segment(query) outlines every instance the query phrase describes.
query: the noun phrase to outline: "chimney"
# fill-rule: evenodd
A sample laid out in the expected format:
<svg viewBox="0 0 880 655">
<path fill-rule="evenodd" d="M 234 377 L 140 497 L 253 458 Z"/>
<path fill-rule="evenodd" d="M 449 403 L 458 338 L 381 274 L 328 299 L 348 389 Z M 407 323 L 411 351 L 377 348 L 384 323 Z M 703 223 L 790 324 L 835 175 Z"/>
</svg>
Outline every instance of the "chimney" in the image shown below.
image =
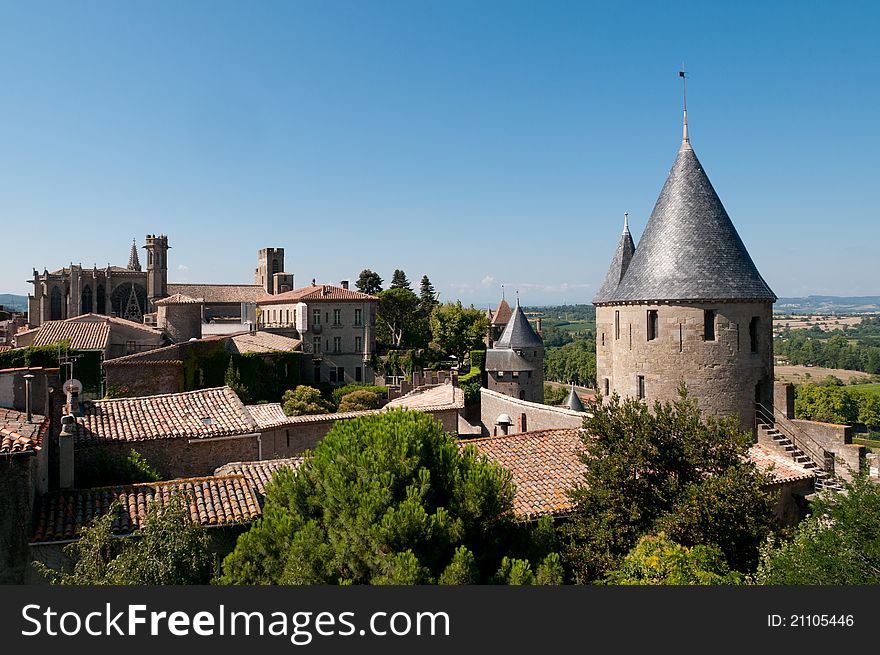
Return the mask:
<svg viewBox="0 0 880 655">
<path fill-rule="evenodd" d="M 59 489 L 71 489 L 74 485 L 74 443 L 76 428 L 76 420 L 73 415 L 69 414 L 62 417 L 62 427 L 59 439 Z"/>
<path fill-rule="evenodd" d="M 347 280 L 342 280 L 341 283 L 341 287 L 346 290 L 350 289 L 349 288 L 349 281 Z"/>
<path fill-rule="evenodd" d="M 28 423 L 32 422 L 32 382 L 35 377 L 33 374 L 28 373 L 23 376 L 25 383 L 25 401 L 26 419 Z"/>
<path fill-rule="evenodd" d="M 536 330 L 539 335 L 541 334 L 542 330 L 542 318 L 537 316 L 536 321 Z"/>
</svg>

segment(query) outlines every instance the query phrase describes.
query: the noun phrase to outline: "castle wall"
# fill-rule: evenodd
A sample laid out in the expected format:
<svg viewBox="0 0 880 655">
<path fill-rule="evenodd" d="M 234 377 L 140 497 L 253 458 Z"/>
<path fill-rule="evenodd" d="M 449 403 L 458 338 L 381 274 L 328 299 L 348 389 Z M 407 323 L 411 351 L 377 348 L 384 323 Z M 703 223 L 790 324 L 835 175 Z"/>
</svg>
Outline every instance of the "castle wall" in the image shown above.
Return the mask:
<svg viewBox="0 0 880 655">
<path fill-rule="evenodd" d="M 678 382 L 683 381 L 703 412 L 709 415 L 739 417 L 745 430 L 753 428 L 755 402 L 759 394 L 762 404 L 769 406 L 773 403 L 772 325 L 772 304 L 768 302 L 738 303 L 646 304 L 597 306 L 597 389 L 602 393 L 614 393 L 624 397 L 639 397 L 639 375 L 644 377 L 645 400 L 651 405 L 655 400 L 672 401 L 678 397 Z M 716 311 L 714 342 L 704 340 L 704 310 Z M 648 311 L 657 311 L 657 333 L 655 340 L 648 340 Z M 751 350 L 750 323 L 754 316 L 758 318 L 756 353 Z M 615 328 L 615 312 L 619 312 L 619 333 Z"/>
<path fill-rule="evenodd" d="M 572 428 L 581 428 L 586 414 L 572 411 L 566 408 L 551 406 L 533 402 L 524 401 L 483 387 L 480 391 L 480 418 L 484 434 L 494 435 L 497 417 L 502 414 L 508 414 L 513 421 L 513 425 L 508 429 L 508 434 L 547 429 Z M 525 426 L 523 426 L 523 416 L 525 416 Z"/>
</svg>

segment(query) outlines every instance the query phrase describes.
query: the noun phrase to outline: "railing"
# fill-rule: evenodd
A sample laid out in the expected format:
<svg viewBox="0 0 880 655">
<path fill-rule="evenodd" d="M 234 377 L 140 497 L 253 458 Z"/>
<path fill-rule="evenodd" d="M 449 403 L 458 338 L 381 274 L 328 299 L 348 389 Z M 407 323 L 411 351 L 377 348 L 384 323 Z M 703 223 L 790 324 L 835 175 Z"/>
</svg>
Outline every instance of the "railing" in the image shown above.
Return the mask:
<svg viewBox="0 0 880 655">
<path fill-rule="evenodd" d="M 801 450 L 805 455 L 811 459 L 816 466 L 829 473 L 825 465 L 825 450 L 820 444 L 806 434 L 797 432 L 786 425 L 787 417 L 773 409 L 768 408 L 760 403 L 756 403 L 756 424 L 759 430 L 761 423 L 774 427 L 785 435 L 795 447 Z M 811 445 L 806 442 L 811 442 Z"/>
</svg>

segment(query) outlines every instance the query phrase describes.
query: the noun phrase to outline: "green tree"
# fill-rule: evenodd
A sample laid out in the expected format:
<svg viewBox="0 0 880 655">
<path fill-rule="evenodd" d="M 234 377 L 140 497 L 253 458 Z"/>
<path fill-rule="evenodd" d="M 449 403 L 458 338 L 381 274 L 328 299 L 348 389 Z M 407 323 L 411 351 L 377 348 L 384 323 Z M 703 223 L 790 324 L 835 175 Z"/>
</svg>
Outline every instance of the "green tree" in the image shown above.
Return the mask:
<svg viewBox="0 0 880 655">
<path fill-rule="evenodd" d="M 396 269 L 393 274 L 390 289 L 397 289 L 395 288 L 412 290 L 410 283 L 404 271 L 399 269 Z"/>
<path fill-rule="evenodd" d="M 454 584 L 504 582 L 529 578 L 554 583 L 560 582 L 558 561 L 546 553 L 513 568 L 502 565 L 505 557 L 520 559 L 548 545 L 541 530 L 515 523 L 512 506 L 514 490 L 509 473 L 470 447 L 460 454 L 454 441 L 429 414 L 397 410 L 336 424 L 297 471 L 280 471 L 267 489 L 264 517 L 239 539 L 235 549 L 225 560 L 222 582 L 246 584 L 391 584 L 440 583 Z"/>
<path fill-rule="evenodd" d="M 382 289 L 383 280 L 377 273 L 369 269 L 365 269 L 361 271 L 358 279 L 355 283 L 355 286 L 360 292 L 372 295 L 378 294 Z"/>
<path fill-rule="evenodd" d="M 584 454 L 585 474 L 581 485 L 569 493 L 576 506 L 566 530 L 570 541 L 566 556 L 578 582 L 584 583 L 603 578 L 607 572 L 619 568 L 621 560 L 643 536 L 664 531 L 682 546 L 709 545 L 719 548 L 730 567 L 742 572 L 755 569 L 759 547 L 773 527 L 773 496 L 763 489 L 767 481 L 746 457 L 752 436 L 737 430 L 732 423 L 710 417 L 704 423 L 697 406 L 682 386 L 679 399 L 672 403 L 655 403 L 652 409 L 637 399 L 620 400 L 616 395 L 604 402 L 592 401 L 587 406 L 590 415 L 585 419 Z"/>
<path fill-rule="evenodd" d="M 426 315 L 430 315 L 431 310 L 438 304 L 437 294 L 434 287 L 430 281 L 427 275 L 423 275 L 420 284 L 420 290 L 419 297 L 422 310 Z"/>
<path fill-rule="evenodd" d="M 378 408 L 379 398 L 376 393 L 365 389 L 361 389 L 350 392 L 342 397 L 338 406 L 338 412 L 345 412 L 358 411 Z"/>
<path fill-rule="evenodd" d="M 755 580 L 758 584 L 811 585 L 880 585 L 880 487 L 861 477 L 851 484 L 846 484 L 846 494 L 824 494 L 813 503 L 813 515 L 801 522 L 791 540 L 778 542 L 769 541 L 762 551 L 761 561 Z"/>
<path fill-rule="evenodd" d="M 230 357 L 229 362 L 224 377 L 225 384 L 230 387 L 243 402 L 249 402 L 249 396 L 247 387 L 242 382 L 239 368 L 235 365 L 232 357 Z"/>
<path fill-rule="evenodd" d="M 398 287 L 383 291 L 378 294 L 379 302 L 377 313 L 377 338 L 384 343 L 394 348 L 424 348 L 428 346 L 429 334 L 427 320 L 421 311 L 419 297 L 409 289 Z"/>
<path fill-rule="evenodd" d="M 863 393 L 859 395 L 859 411 L 858 420 L 865 425 L 871 427 L 876 427 L 880 426 L 880 395 L 872 393 Z"/>
<path fill-rule="evenodd" d="M 610 585 L 719 585 L 742 584 L 742 578 L 738 573 L 730 571 L 718 547 L 699 545 L 688 548 L 671 540 L 664 533 L 658 536 L 648 535 L 641 537 L 637 544 L 624 559 L 619 568 L 607 573 L 604 582 Z"/>
<path fill-rule="evenodd" d="M 799 386 L 796 390 L 795 405 L 795 416 L 800 419 L 843 424 L 849 424 L 854 423 L 858 420 L 859 408 L 858 402 L 851 392 L 845 387 L 806 384 Z"/>
<path fill-rule="evenodd" d="M 305 385 L 299 385 L 293 390 L 285 391 L 282 397 L 282 410 L 286 415 L 292 416 L 322 414 L 332 412 L 333 408 L 331 404 L 323 398 L 320 391 L 316 388 Z"/>
<path fill-rule="evenodd" d="M 489 325 L 488 319 L 483 311 L 470 307 L 464 308 L 459 301 L 455 303 L 438 304 L 433 310 L 430 317 L 430 323 L 432 339 L 446 354 L 456 356 L 459 362 L 463 361 L 471 351 L 484 348 L 484 341 Z"/>
<path fill-rule="evenodd" d="M 143 525 L 129 537 L 121 539 L 114 535 L 113 526 L 121 509 L 118 501 L 112 504 L 109 512 L 95 519 L 90 526 L 82 528 L 79 540 L 64 547 L 65 554 L 76 562 L 71 573 L 52 569 L 39 562 L 34 562 L 34 566 L 54 584 L 73 585 L 164 585 L 207 584 L 211 577 L 213 558 L 209 551 L 210 541 L 205 527 L 191 522 L 186 499 L 176 492 L 167 502 L 158 501 L 148 505 Z"/>
<path fill-rule="evenodd" d="M 546 352 L 544 361 L 545 379 L 567 383 L 574 382 L 578 384 L 596 388 L 596 371 L 595 340 L 591 339 L 577 339 L 560 347 L 548 348 Z"/>
</svg>

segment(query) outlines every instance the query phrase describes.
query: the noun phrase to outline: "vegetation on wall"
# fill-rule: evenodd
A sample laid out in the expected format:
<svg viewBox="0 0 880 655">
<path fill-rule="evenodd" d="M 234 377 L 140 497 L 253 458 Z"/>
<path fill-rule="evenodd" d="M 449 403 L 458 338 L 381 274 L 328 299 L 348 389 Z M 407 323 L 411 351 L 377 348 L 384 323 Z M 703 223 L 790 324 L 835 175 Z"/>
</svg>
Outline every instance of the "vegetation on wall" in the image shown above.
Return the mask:
<svg viewBox="0 0 880 655">
<path fill-rule="evenodd" d="M 94 467 L 83 468 L 76 478 L 77 487 L 82 488 L 121 485 L 158 481 L 164 479 L 163 474 L 151 465 L 142 454 L 132 448 L 124 458 L 111 455 L 106 450 L 102 449 L 97 452 Z"/>
<path fill-rule="evenodd" d="M 869 427 L 880 427 L 880 395 L 870 390 L 861 390 L 860 386 L 871 387 L 875 385 L 840 386 L 834 385 L 806 384 L 796 387 L 795 406 L 795 416 L 799 419 L 841 424 L 850 424 L 861 423 Z"/>
</svg>

